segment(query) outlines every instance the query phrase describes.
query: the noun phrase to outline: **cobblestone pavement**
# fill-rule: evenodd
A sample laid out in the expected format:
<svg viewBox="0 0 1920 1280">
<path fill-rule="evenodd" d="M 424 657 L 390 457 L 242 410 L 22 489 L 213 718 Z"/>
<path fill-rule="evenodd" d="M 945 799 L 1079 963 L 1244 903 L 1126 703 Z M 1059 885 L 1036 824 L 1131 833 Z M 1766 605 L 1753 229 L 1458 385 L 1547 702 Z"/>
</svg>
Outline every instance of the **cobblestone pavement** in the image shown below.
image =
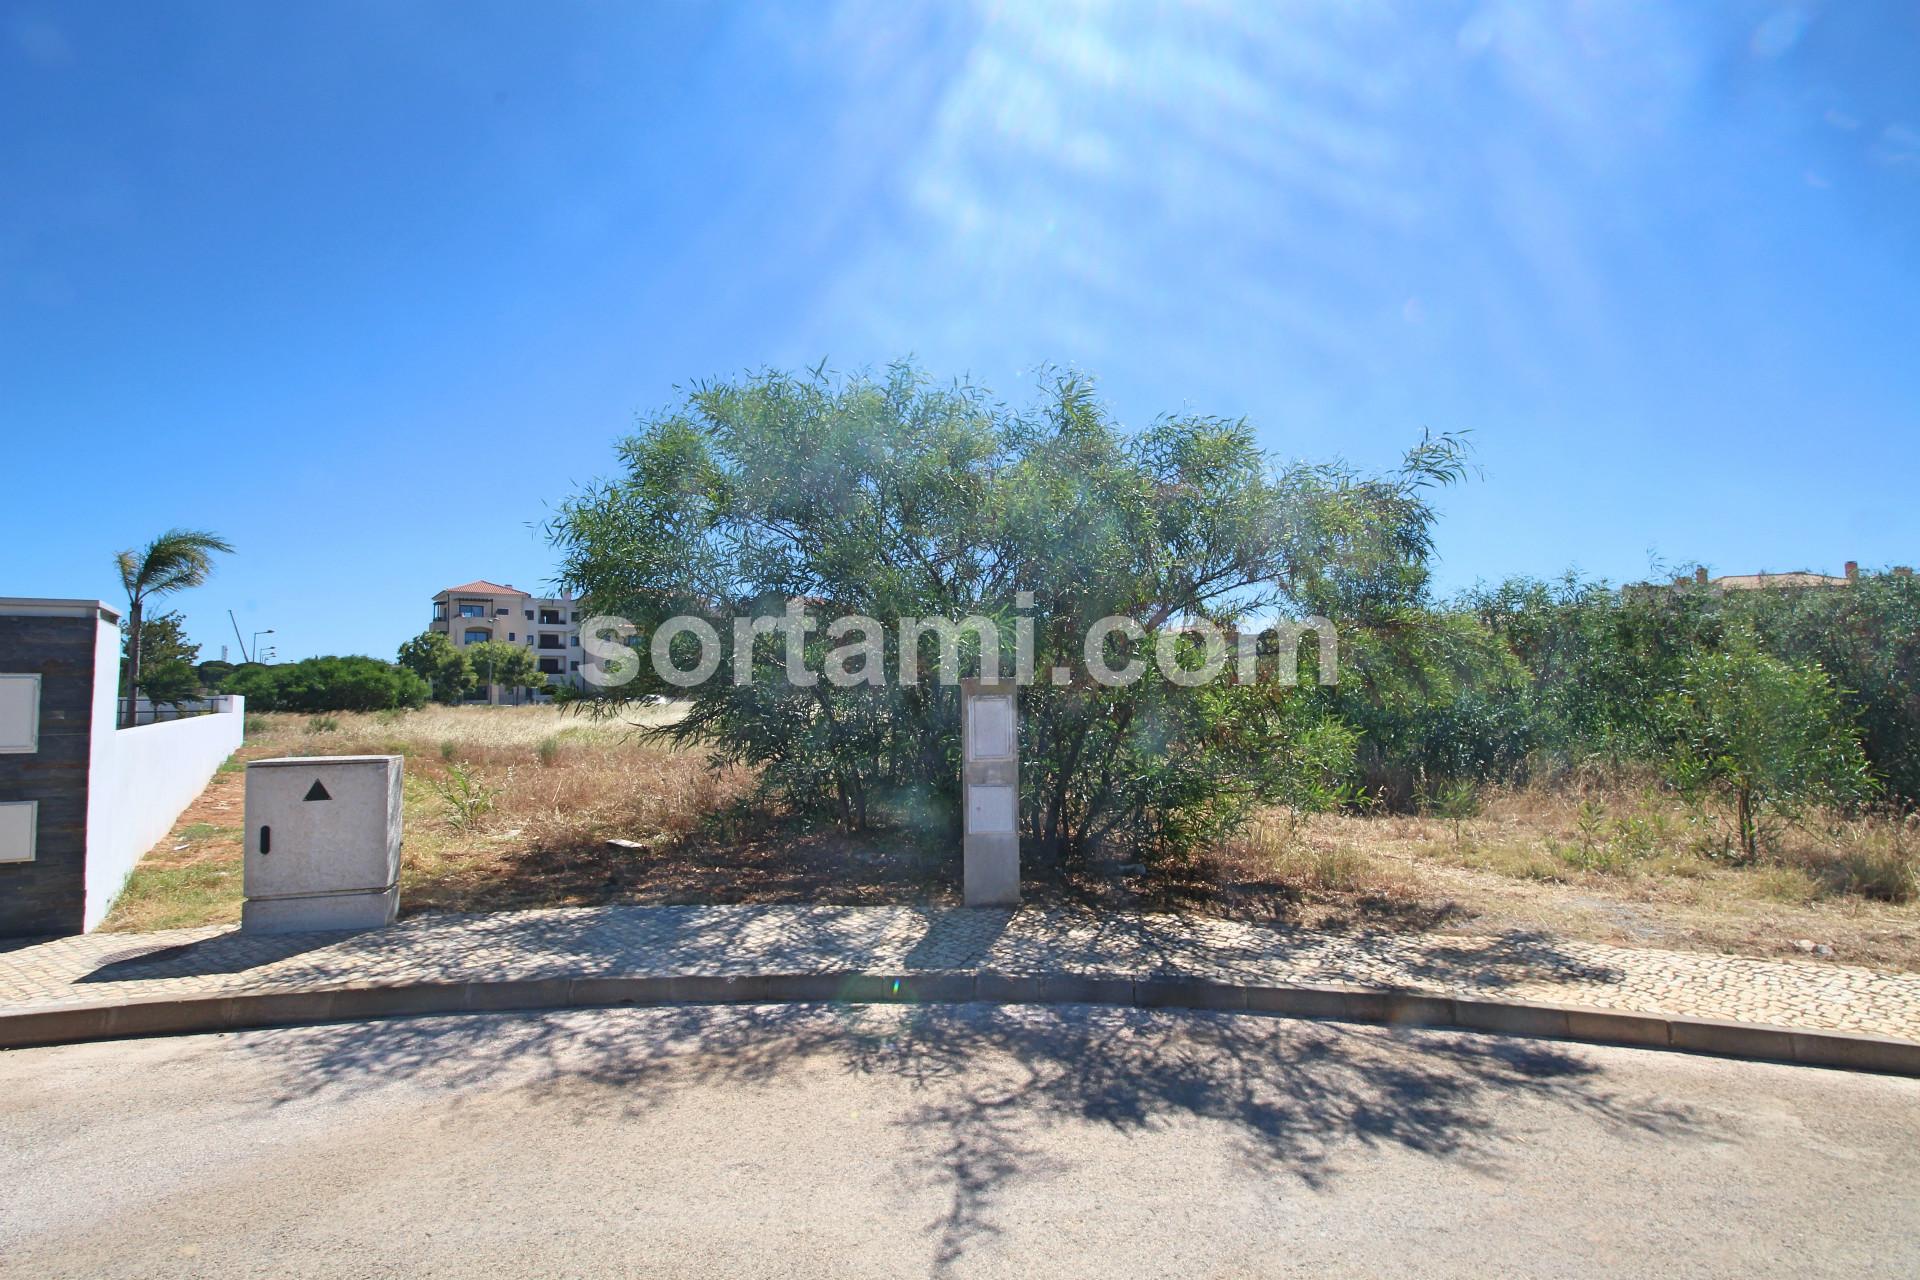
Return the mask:
<svg viewBox="0 0 1920 1280">
<path fill-rule="evenodd" d="M 1813 961 L 1773 961 L 1575 942 L 1526 933 L 1479 936 L 1369 932 L 1327 933 L 1198 917 L 1028 909 L 807 906 L 618 906 L 478 915 L 426 915 L 374 932 L 249 936 L 230 926 L 138 934 L 95 934 L 0 949 L 0 1011 L 165 994 L 210 994 L 379 983 L 608 975 L 954 971 L 1195 978 L 1244 983 L 1347 983 L 1449 994 L 1476 994 L 1630 1011 L 1875 1034 L 1920 1041 L 1920 976 Z"/>
</svg>

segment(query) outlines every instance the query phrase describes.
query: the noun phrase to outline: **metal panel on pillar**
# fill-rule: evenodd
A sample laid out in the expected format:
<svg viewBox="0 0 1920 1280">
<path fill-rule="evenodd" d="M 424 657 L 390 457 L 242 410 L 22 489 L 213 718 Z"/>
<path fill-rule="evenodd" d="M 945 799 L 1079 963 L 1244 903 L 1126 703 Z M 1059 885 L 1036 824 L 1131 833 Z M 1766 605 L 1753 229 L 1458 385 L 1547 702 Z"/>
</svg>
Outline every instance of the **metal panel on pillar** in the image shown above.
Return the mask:
<svg viewBox="0 0 1920 1280">
<path fill-rule="evenodd" d="M 1013 681 L 977 678 L 961 680 L 963 860 L 963 900 L 968 906 L 1015 905 L 1020 899 L 1019 862 L 1018 691 Z"/>
</svg>

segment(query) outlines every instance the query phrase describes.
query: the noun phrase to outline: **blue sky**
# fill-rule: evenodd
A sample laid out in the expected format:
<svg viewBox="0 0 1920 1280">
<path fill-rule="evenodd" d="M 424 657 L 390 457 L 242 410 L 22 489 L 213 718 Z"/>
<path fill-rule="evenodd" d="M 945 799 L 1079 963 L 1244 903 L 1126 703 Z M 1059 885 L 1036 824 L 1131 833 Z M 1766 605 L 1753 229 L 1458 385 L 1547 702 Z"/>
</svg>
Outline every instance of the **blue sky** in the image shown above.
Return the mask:
<svg viewBox="0 0 1920 1280">
<path fill-rule="evenodd" d="M 209 658 L 232 639 L 224 611 L 277 634 L 280 655 L 391 650 L 424 625 L 433 591 L 480 575 L 538 588 L 553 565 L 536 528 L 554 502 L 611 466 L 613 441 L 689 381 L 766 366 L 874 367 L 902 354 L 1022 398 L 1047 362 L 1086 369 L 1129 422 L 1184 409 L 1247 417 L 1277 453 L 1385 465 L 1423 428 L 1473 431 L 1483 476 L 1446 496 L 1438 578 L 1448 588 L 1517 573 L 1645 577 L 1651 555 L 1733 571 L 1920 562 L 1913 457 L 1920 431 L 1920 6 L 1909 4 L 1297 3 L 1202 7 L 591 4 L 0 4 L 0 594 L 117 597 L 110 555 L 171 525 L 213 527 L 239 546 L 209 586 L 178 598 Z"/>
</svg>

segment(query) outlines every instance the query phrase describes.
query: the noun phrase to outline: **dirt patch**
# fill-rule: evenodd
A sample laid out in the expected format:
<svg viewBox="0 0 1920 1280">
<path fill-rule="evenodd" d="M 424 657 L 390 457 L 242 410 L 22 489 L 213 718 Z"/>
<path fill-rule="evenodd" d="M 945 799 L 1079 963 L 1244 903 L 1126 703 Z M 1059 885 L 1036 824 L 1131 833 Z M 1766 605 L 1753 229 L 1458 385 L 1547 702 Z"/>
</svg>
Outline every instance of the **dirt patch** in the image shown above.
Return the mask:
<svg viewBox="0 0 1920 1280">
<path fill-rule="evenodd" d="M 238 921 L 242 894 L 244 772 L 235 758 L 216 773 L 202 793 L 184 811 L 167 837 L 158 842 L 140 861 L 101 928 L 110 931 L 143 931 Z"/>
</svg>

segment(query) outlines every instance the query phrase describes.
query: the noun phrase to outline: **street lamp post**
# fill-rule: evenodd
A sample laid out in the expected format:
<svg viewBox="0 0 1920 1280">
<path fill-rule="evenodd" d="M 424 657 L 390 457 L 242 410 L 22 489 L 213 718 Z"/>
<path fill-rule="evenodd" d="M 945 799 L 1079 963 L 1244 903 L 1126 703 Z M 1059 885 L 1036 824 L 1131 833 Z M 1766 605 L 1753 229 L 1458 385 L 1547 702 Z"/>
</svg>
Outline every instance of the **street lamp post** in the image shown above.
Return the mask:
<svg viewBox="0 0 1920 1280">
<path fill-rule="evenodd" d="M 253 643 L 252 647 L 255 658 L 249 660 L 258 660 L 259 650 L 258 641 L 261 635 L 266 635 L 275 634 L 274 629 L 253 632 Z"/>
</svg>

